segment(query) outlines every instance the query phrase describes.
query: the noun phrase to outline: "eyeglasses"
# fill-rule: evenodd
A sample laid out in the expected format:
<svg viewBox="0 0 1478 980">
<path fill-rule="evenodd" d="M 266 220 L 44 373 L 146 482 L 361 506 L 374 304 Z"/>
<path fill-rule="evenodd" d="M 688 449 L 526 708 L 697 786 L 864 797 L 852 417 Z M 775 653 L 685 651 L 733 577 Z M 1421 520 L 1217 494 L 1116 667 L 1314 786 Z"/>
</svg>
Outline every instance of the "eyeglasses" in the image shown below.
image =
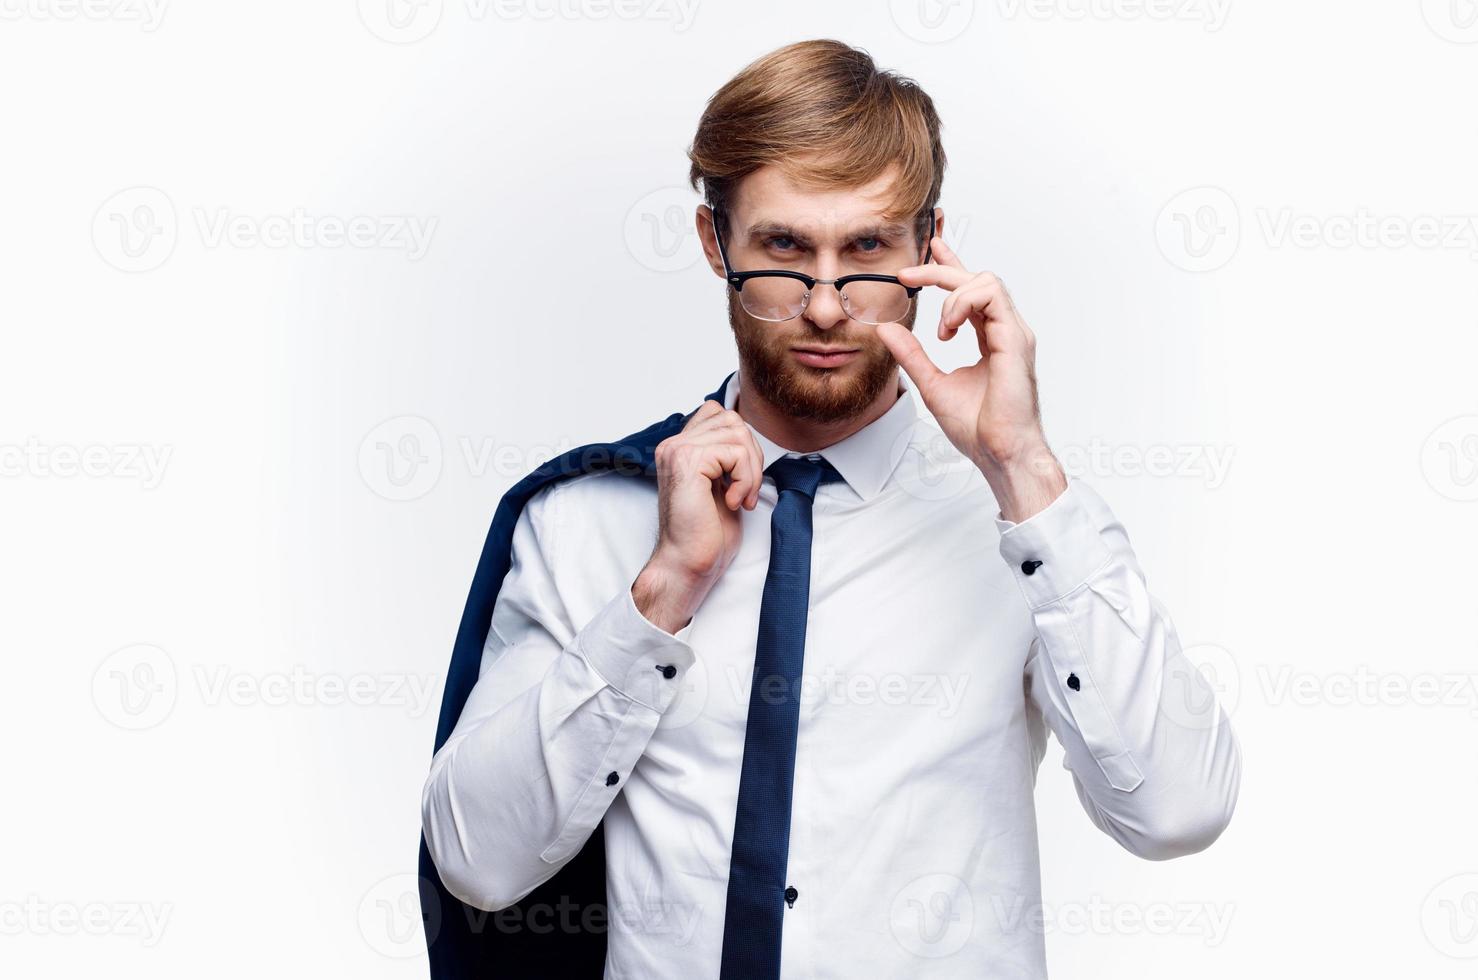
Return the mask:
<svg viewBox="0 0 1478 980">
<path fill-rule="evenodd" d="M 731 267 L 724 245 L 724 228 L 728 221 L 722 211 L 714 210 L 715 232 L 727 282 L 738 296 L 743 309 L 756 319 L 772 322 L 782 322 L 796 318 L 804 312 L 817 285 L 832 285 L 840 296 L 843 309 L 850 318 L 862 323 L 874 325 L 898 320 L 907 314 L 914 298 L 923 287 L 907 287 L 895 276 L 876 274 L 852 274 L 833 279 L 820 279 L 792 270 L 764 270 L 736 272 Z M 932 258 L 932 244 L 927 248 L 922 264 L 927 264 Z"/>
</svg>

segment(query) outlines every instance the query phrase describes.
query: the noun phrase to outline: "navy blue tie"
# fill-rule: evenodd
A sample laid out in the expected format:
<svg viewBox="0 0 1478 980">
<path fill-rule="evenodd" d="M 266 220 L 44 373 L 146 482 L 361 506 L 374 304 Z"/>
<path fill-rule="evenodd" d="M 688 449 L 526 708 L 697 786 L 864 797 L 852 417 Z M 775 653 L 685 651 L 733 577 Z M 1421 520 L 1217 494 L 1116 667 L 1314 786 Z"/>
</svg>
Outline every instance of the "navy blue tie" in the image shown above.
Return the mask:
<svg viewBox="0 0 1478 980">
<path fill-rule="evenodd" d="M 771 520 L 771 550 L 763 594 L 748 714 L 727 892 L 720 980 L 763 980 L 780 977 L 782 927 L 785 909 L 797 897 L 786 881 L 793 782 L 799 714 L 799 695 L 808 611 L 812 536 L 812 505 L 818 485 L 842 479 L 830 463 L 819 457 L 780 457 L 765 470 L 777 486 L 778 498 Z"/>
</svg>

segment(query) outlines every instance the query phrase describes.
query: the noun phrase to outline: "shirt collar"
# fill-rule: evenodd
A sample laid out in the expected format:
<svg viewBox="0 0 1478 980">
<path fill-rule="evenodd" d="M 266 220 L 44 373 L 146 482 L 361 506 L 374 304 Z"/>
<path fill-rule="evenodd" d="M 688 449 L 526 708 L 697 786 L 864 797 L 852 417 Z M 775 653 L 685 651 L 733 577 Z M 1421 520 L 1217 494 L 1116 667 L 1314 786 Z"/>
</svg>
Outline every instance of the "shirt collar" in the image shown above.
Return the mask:
<svg viewBox="0 0 1478 980">
<path fill-rule="evenodd" d="M 880 493 L 900 461 L 910 442 L 909 434 L 917 417 L 913 384 L 901 370 L 898 375 L 902 391 L 889 409 L 881 416 L 851 435 L 819 451 L 860 498 L 868 501 Z M 775 443 L 746 423 L 762 450 L 765 469 L 782 456 L 803 456 L 811 454 L 789 450 Z M 737 368 L 724 382 L 724 407 L 732 411 L 736 405 L 740 386 L 740 372 Z"/>
</svg>

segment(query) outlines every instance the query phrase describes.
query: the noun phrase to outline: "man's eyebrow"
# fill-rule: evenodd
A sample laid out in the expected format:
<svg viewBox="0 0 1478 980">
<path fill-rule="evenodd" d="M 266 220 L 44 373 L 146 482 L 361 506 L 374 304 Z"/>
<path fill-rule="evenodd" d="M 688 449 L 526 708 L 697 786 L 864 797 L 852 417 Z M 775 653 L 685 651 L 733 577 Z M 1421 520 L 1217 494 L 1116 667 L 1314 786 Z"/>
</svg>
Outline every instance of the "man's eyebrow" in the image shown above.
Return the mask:
<svg viewBox="0 0 1478 980">
<path fill-rule="evenodd" d="M 761 221 L 750 227 L 749 232 L 749 238 L 776 237 L 785 237 L 793 239 L 796 243 L 804 246 L 811 244 L 808 237 L 793 227 L 780 222 L 770 221 Z"/>
<path fill-rule="evenodd" d="M 763 220 L 750 227 L 748 234 L 750 238 L 777 237 L 787 237 L 793 239 L 798 245 L 807 246 L 812 244 L 810 237 L 793 227 L 782 222 Z M 901 238 L 908 234 L 910 227 L 902 223 L 877 222 L 856 228 L 846 236 L 847 240 L 875 237 L 880 238 Z"/>
</svg>

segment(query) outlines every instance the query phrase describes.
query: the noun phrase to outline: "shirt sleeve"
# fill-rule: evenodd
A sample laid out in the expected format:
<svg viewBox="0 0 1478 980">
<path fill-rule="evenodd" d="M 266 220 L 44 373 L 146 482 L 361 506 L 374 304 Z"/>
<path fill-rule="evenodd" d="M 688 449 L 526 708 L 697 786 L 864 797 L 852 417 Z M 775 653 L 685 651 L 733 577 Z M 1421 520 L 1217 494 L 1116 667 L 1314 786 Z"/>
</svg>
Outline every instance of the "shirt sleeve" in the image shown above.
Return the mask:
<svg viewBox="0 0 1478 980">
<path fill-rule="evenodd" d="M 636 607 L 628 583 L 586 623 L 573 624 L 554 582 L 560 547 L 559 493 L 560 483 L 531 498 L 515 526 L 511 567 L 500 590 L 483 654 L 480 676 L 449 739 L 434 756 L 422 799 L 423 826 L 430 853 L 448 891 L 471 906 L 493 911 L 512 905 L 555 874 L 586 842 L 645 750 L 661 716 L 680 690 L 682 677 L 695 661 L 688 639 L 691 622 L 674 636 L 647 620 Z"/>
<path fill-rule="evenodd" d="M 1167 610 L 1149 592 L 1125 531 L 1101 497 L 1080 480 L 1071 479 L 1066 490 L 1046 508 L 1020 524 L 995 518 L 1001 532 L 1000 553 L 1010 566 L 1031 613 L 1036 632 L 1026 664 L 1026 692 L 1065 749 L 1065 766 L 1071 771 L 1080 801 L 1095 824 L 1133 853 L 1155 860 L 1201 851 L 1217 838 L 1230 820 L 1240 783 L 1240 750 L 1211 686 L 1184 654 Z"/>
</svg>

